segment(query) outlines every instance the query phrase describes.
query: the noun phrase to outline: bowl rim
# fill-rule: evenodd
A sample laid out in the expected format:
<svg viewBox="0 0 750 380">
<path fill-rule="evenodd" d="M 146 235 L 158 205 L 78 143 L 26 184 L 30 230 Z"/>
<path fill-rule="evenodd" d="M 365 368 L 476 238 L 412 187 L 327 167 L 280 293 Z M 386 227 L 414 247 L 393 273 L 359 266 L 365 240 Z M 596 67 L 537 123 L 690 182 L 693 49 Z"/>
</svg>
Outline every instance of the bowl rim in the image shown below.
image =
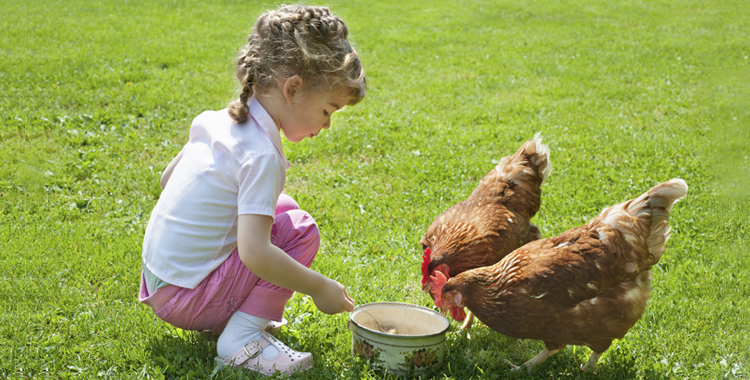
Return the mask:
<svg viewBox="0 0 750 380">
<path fill-rule="evenodd" d="M 358 305 L 349 314 L 349 322 L 358 328 L 366 331 L 370 333 L 386 337 L 401 339 L 408 339 L 412 338 L 419 339 L 444 335 L 451 325 L 447 317 L 446 317 L 434 310 L 420 305 L 403 302 L 372 302 L 369 303 Z M 406 306 L 422 310 L 433 314 L 441 318 L 440 319 L 445 321 L 446 327 L 439 331 L 434 333 L 417 335 L 409 335 L 391 334 L 371 329 L 363 326 L 354 321 L 352 315 L 359 309 L 365 308 L 367 306 L 374 306 L 372 305 L 389 306 L 389 305 L 396 306 Z"/>
</svg>

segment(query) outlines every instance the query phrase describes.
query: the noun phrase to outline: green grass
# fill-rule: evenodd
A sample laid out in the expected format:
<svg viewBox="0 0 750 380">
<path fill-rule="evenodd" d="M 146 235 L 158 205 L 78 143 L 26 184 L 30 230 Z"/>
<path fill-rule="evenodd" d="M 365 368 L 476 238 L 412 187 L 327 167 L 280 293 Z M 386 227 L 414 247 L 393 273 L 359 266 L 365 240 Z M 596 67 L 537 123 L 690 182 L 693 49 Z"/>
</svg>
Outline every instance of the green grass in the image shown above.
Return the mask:
<svg viewBox="0 0 750 380">
<path fill-rule="evenodd" d="M 481 1 L 453 2 L 388 0 L 368 3 L 339 1 L 327 4 L 346 21 L 367 69 L 371 89 L 364 103 L 336 114 L 333 128 L 312 141 L 284 145 L 292 164 L 286 190 L 318 220 L 324 241 L 313 268 L 344 283 L 357 302 L 400 301 L 430 306 L 429 298 L 419 291 L 420 237 L 433 218 L 469 193 L 494 162 L 540 131 L 550 147 L 554 170 L 544 189 L 542 207 L 535 220 L 547 237 L 586 222 L 604 207 L 638 195 L 655 184 L 677 176 L 689 182 L 689 195 L 673 208 L 671 247 L 653 270 L 653 294 L 647 312 L 623 340 L 616 341 L 600 361 L 597 376 L 578 371 L 591 350 L 572 346 L 551 357 L 533 376 L 547 378 L 747 378 L 750 374 L 750 130 L 750 3 L 741 0 L 633 1 Z M 212 372 L 216 344 L 162 322 L 137 300 L 141 240 L 147 219 L 159 195 L 159 173 L 185 142 L 190 121 L 202 110 L 222 108 L 237 95 L 231 62 L 258 13 L 275 5 L 257 2 L 98 2 L 82 0 L 35 2 L 12 0 L 3 4 L 0 25 L 0 206 L 0 378 L 254 378 L 243 371 Z M 330 317 L 317 311 L 308 298 L 297 294 L 288 304 L 283 338 L 293 347 L 315 353 L 315 369 L 299 378 L 380 378 L 351 355 L 346 313 Z M 468 340 L 459 335 L 449 336 L 444 368 L 424 376 L 445 379 L 530 377 L 511 373 L 505 359 L 521 364 L 542 349 L 542 342 L 511 339 L 479 325 Z"/>
</svg>

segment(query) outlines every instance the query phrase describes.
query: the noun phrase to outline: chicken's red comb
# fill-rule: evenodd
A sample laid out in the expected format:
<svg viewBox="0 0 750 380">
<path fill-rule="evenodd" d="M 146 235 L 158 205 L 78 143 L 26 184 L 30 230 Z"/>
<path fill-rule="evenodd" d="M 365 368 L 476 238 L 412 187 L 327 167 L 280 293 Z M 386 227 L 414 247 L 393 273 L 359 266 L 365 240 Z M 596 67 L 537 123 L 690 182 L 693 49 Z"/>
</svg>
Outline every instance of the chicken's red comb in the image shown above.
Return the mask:
<svg viewBox="0 0 750 380">
<path fill-rule="evenodd" d="M 448 280 L 448 278 L 443 272 L 439 271 L 435 271 L 435 276 L 430 276 L 432 288 L 431 286 L 431 292 L 435 295 L 435 299 L 436 301 L 442 298 L 442 291 Z"/>
<path fill-rule="evenodd" d="M 429 275 L 428 270 L 431 258 L 431 250 L 429 247 L 424 250 L 423 258 L 423 262 L 421 268 L 422 274 L 423 276 L 421 282 L 423 286 L 426 285 L 429 280 Z"/>
</svg>

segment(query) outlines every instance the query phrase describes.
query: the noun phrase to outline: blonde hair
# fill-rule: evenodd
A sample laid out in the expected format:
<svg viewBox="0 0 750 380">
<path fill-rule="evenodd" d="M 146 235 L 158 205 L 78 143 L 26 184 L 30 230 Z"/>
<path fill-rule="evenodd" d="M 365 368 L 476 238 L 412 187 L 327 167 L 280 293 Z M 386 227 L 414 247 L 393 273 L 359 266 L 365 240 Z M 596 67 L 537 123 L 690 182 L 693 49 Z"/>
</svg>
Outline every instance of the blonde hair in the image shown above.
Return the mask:
<svg viewBox="0 0 750 380">
<path fill-rule="evenodd" d="M 311 6 L 292 6 L 282 5 L 276 10 L 266 12 L 259 17 L 248 40 L 248 44 L 240 50 L 237 56 L 237 76 L 242 86 L 240 98 L 229 105 L 229 114 L 238 124 L 247 121 L 249 111 L 247 103 L 254 92 L 263 93 L 276 84 L 276 79 L 299 75 L 308 89 L 321 91 L 348 90 L 353 99 L 350 105 L 358 103 L 366 94 L 367 84 L 363 67 L 358 54 L 347 39 L 348 29 L 342 20 L 331 13 L 328 8 Z"/>
</svg>

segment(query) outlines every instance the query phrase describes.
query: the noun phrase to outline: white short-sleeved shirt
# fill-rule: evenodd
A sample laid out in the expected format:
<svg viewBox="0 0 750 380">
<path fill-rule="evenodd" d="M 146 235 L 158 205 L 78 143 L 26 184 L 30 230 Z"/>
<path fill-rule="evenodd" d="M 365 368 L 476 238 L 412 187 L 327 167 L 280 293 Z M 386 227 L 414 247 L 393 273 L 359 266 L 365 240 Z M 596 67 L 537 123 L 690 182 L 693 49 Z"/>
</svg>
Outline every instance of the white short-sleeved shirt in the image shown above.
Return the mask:
<svg viewBox="0 0 750 380">
<path fill-rule="evenodd" d="M 284 187 L 286 171 L 290 165 L 284 156 L 279 131 L 271 117 L 254 97 L 248 103 L 250 110 L 249 121 L 238 125 L 232 120 L 226 109 L 219 111 L 206 111 L 195 118 L 191 126 L 188 143 L 184 146 L 182 157 L 175 167 L 150 217 L 144 238 L 142 255 L 144 267 L 160 279 L 170 284 L 192 289 L 223 262 L 237 246 L 237 223 L 239 214 L 259 214 L 273 217 L 277 200 Z"/>
</svg>

